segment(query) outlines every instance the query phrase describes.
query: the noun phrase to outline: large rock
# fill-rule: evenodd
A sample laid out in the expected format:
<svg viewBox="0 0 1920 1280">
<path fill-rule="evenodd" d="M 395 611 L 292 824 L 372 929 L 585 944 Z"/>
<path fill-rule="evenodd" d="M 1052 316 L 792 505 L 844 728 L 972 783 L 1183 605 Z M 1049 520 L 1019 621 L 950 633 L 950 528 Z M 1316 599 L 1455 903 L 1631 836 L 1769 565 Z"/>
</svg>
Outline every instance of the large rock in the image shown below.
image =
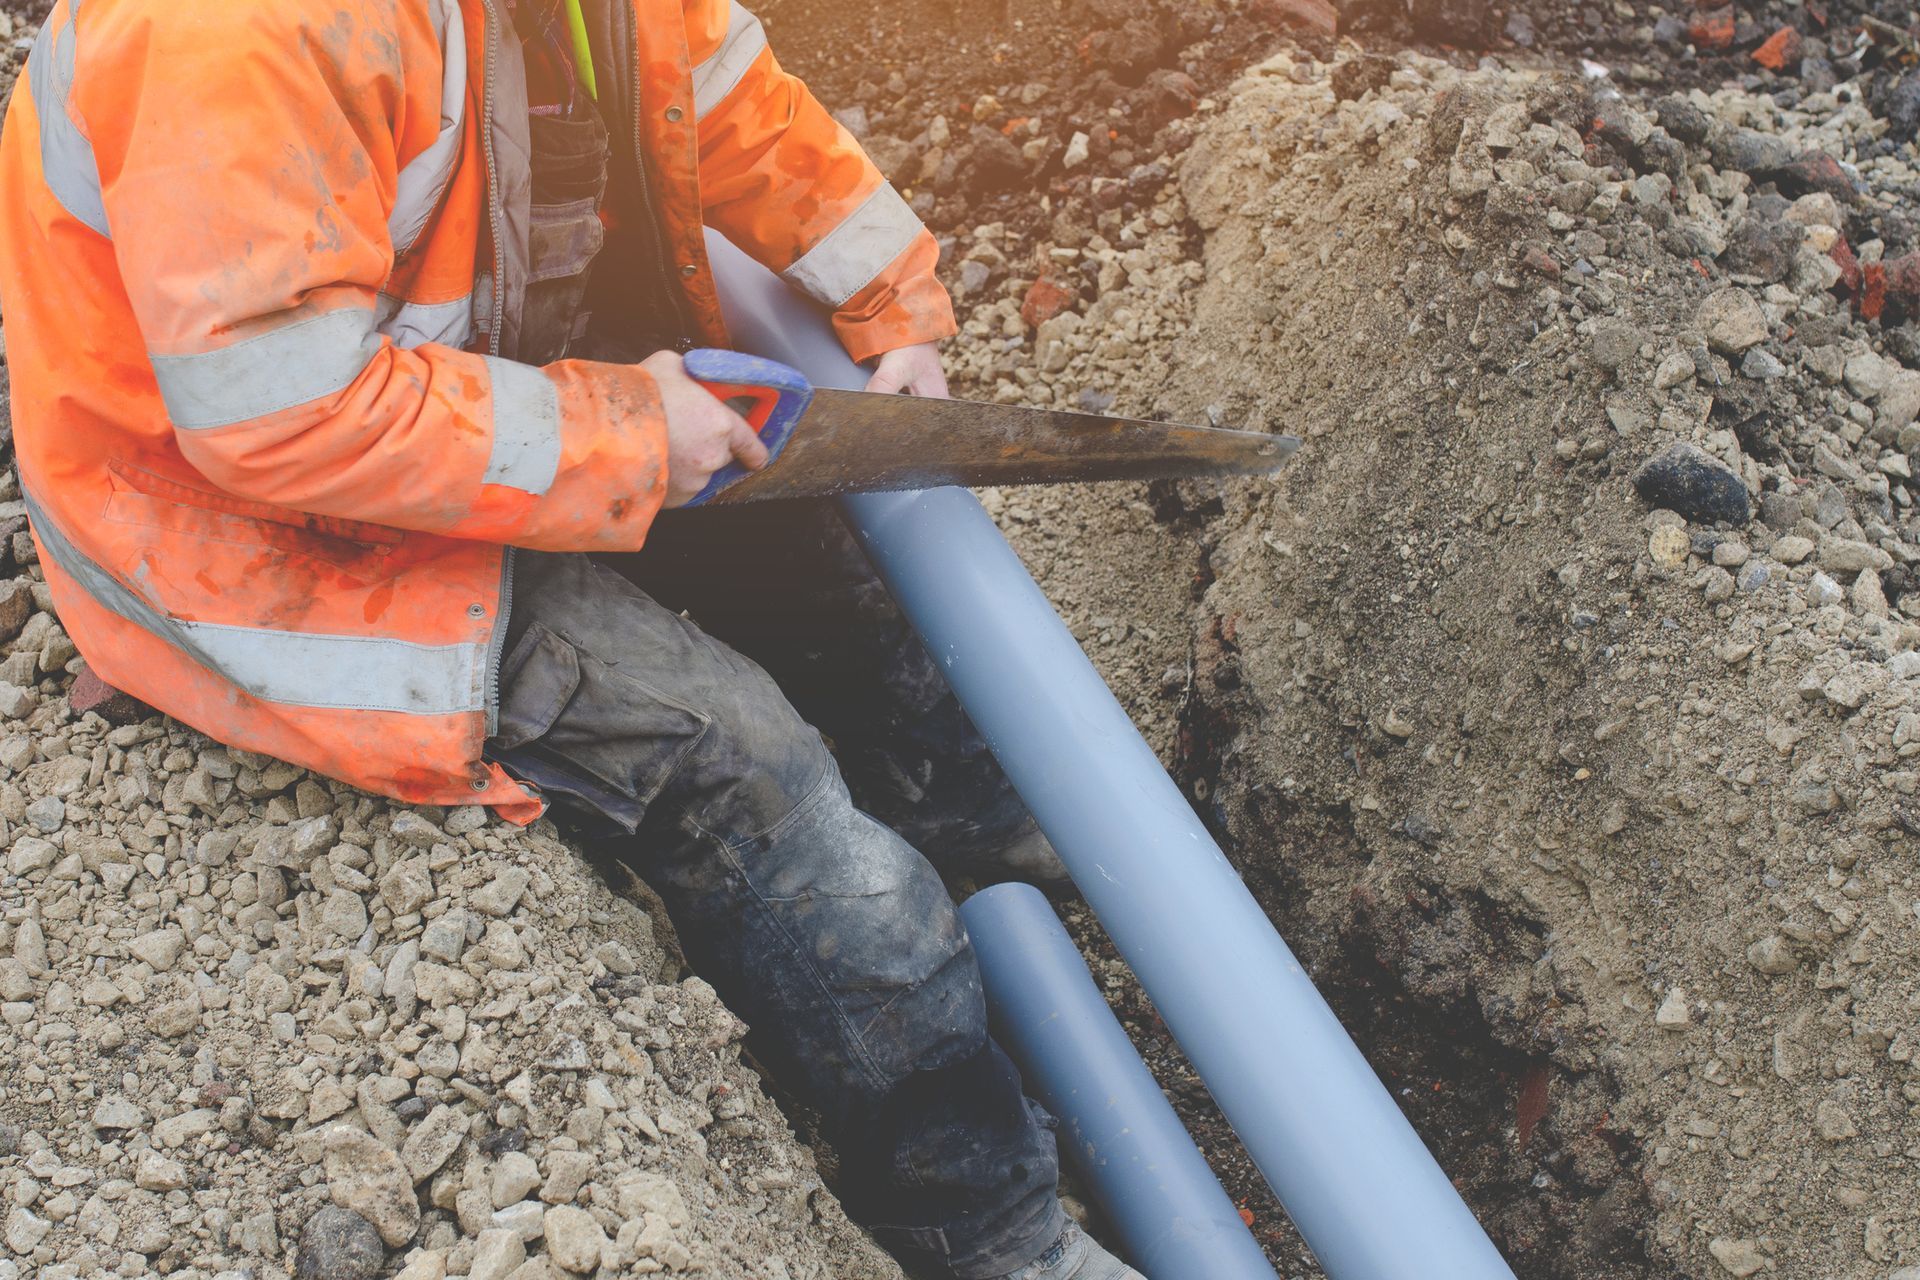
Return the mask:
<svg viewBox="0 0 1920 1280">
<path fill-rule="evenodd" d="M 1751 509 L 1750 494 L 1733 469 L 1691 444 L 1680 441 L 1647 460 L 1632 477 L 1636 491 L 1647 504 L 1672 510 L 1694 523 L 1724 523 L 1740 525 L 1749 521 Z"/>
<path fill-rule="evenodd" d="M 365 1132 L 343 1124 L 333 1126 L 326 1135 L 324 1169 L 332 1202 L 369 1220 L 389 1247 L 405 1246 L 419 1227 L 420 1209 L 407 1168 L 398 1155 Z"/>
<path fill-rule="evenodd" d="M 371 1280 L 380 1273 L 386 1257 L 381 1234 L 372 1223 L 358 1214 L 333 1205 L 322 1206 L 309 1218 L 302 1231 L 295 1259 L 295 1280 Z"/>
</svg>

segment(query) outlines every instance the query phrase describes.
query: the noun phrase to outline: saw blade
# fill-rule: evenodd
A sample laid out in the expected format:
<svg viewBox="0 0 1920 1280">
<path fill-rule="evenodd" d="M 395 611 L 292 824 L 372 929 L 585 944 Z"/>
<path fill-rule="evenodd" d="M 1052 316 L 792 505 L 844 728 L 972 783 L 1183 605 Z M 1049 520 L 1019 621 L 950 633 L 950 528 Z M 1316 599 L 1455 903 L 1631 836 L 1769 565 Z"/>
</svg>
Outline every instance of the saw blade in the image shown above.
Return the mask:
<svg viewBox="0 0 1920 1280">
<path fill-rule="evenodd" d="M 712 505 L 876 491 L 924 489 L 946 485 L 971 487 L 1261 475 L 1277 471 L 1301 444 L 1297 437 L 1014 406 L 818 388 L 807 411 L 778 457 L 763 470 L 749 475 L 713 496 Z"/>
</svg>

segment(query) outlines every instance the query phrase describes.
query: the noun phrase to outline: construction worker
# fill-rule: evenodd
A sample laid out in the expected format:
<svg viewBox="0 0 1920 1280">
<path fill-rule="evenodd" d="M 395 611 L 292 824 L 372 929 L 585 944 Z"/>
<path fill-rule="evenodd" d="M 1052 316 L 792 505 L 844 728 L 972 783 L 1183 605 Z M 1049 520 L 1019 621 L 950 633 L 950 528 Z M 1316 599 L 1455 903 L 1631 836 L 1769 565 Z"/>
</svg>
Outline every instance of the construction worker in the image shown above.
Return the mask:
<svg viewBox="0 0 1920 1280">
<path fill-rule="evenodd" d="M 751 428 L 683 372 L 679 351 L 727 342 L 703 246 L 704 223 L 825 304 L 851 357 L 874 362 L 873 389 L 945 394 L 935 343 L 955 332 L 931 237 L 850 137 L 774 58 L 752 13 L 715 0 L 59 0 L 35 43 L 0 140 L 0 299 L 7 317 L 18 469 L 42 566 L 64 625 L 101 678 L 212 736 L 414 804 L 484 804 L 521 823 L 552 807 L 601 853 L 634 868 L 664 895 L 692 960 L 754 1026 L 765 1058 L 829 1119 L 844 1161 L 843 1198 L 910 1265 L 954 1277 L 1099 1280 L 1136 1276 L 1069 1223 L 1057 1201 L 1055 1140 L 987 1029 L 976 963 L 943 882 L 902 830 L 948 861 L 1049 863 L 1048 849 L 845 534 L 817 507 L 663 519 L 729 461 L 765 461 Z M 874 819 L 857 807 L 833 755 L 768 669 L 826 726 Z"/>
</svg>

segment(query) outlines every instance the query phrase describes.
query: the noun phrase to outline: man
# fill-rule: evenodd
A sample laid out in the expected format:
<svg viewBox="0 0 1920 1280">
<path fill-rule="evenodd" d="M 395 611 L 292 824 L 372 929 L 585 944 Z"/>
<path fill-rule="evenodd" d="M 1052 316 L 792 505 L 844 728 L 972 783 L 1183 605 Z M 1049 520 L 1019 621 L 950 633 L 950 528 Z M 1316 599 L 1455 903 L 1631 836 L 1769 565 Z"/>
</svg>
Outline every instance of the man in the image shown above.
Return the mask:
<svg viewBox="0 0 1920 1280">
<path fill-rule="evenodd" d="M 726 343 L 701 231 L 713 226 L 827 306 L 850 355 L 875 362 L 874 388 L 945 394 L 934 343 L 955 331 L 931 238 L 843 129 L 775 62 L 751 13 L 715 0 L 59 0 L 34 47 L 0 142 L 0 297 L 8 321 L 19 473 L 46 576 L 66 627 L 102 678 L 211 735 L 413 803 L 483 804 L 524 823 L 550 802 L 603 852 L 628 862 L 663 892 L 694 960 L 756 1027 L 764 1054 L 828 1117 L 845 1159 L 845 1198 L 910 1264 L 962 1278 L 1113 1280 L 1134 1274 L 1068 1224 L 1056 1200 L 1054 1139 L 986 1030 L 977 967 L 942 881 L 902 836 L 857 808 L 827 747 L 764 670 L 678 613 L 753 647 L 815 703 L 869 804 L 949 858 L 1045 860 L 1049 852 L 847 539 L 815 508 L 655 522 L 730 460 L 765 461 L 749 427 L 683 373 L 679 350 Z M 618 571 L 581 553 L 630 553 Z"/>
</svg>

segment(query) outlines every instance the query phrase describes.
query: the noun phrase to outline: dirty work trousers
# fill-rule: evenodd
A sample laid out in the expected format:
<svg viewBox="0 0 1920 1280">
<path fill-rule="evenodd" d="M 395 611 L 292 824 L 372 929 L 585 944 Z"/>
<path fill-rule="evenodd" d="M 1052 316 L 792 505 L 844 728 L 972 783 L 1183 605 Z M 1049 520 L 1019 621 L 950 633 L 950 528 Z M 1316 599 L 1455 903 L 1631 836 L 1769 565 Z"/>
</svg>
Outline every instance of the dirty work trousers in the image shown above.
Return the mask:
<svg viewBox="0 0 1920 1280">
<path fill-rule="evenodd" d="M 611 558 L 517 552 L 494 758 L 544 789 L 562 820 L 645 878 L 664 899 L 692 964 L 752 1026 L 755 1049 L 789 1087 L 822 1112 L 843 1160 L 843 1200 L 884 1242 L 914 1263 L 967 1280 L 1004 1274 L 1037 1257 L 1063 1229 L 1054 1140 L 1045 1116 L 1024 1097 L 1016 1068 L 988 1036 L 978 965 L 943 880 L 903 831 L 931 855 L 960 863 L 1030 832 L 1030 819 L 860 552 L 827 504 L 782 503 L 663 516 L 643 554 Z"/>
</svg>

